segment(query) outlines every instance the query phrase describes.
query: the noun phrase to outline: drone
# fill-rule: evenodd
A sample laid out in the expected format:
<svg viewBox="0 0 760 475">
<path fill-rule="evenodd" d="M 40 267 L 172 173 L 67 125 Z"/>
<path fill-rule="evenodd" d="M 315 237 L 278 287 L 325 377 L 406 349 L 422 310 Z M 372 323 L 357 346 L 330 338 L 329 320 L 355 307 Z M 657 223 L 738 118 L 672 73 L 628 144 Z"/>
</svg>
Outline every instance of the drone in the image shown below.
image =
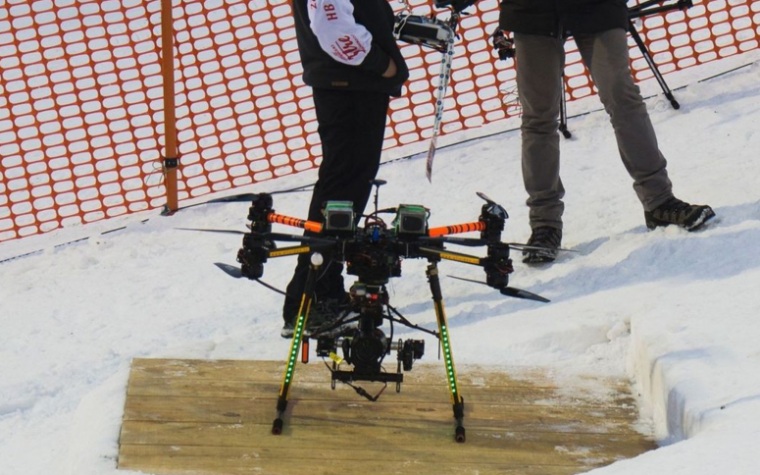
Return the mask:
<svg viewBox="0 0 760 475">
<path fill-rule="evenodd" d="M 328 201 L 322 205 L 322 222 L 304 220 L 275 213 L 272 195 L 267 193 L 251 194 L 251 204 L 248 211 L 248 232 L 202 229 L 193 230 L 243 234 L 242 245 L 236 256 L 240 267 L 217 263 L 218 267 L 233 277 L 250 279 L 272 287 L 261 280 L 268 259 L 305 254 L 310 256 L 310 267 L 298 312 L 276 408 L 277 414 L 272 427 L 272 434 L 282 434 L 283 422 L 300 352 L 302 362 L 307 363 L 311 340 L 317 339 L 316 355 L 322 357 L 331 373 L 331 388 L 335 389 L 337 381 L 349 385 L 360 395 L 375 402 L 390 382 L 400 393 L 404 372 L 412 370 L 414 362 L 424 355 L 424 340 L 393 340 L 393 325 L 398 324 L 433 335 L 439 340 L 455 421 L 455 441 L 465 442 L 464 402 L 457 379 L 450 332 L 443 303 L 438 264 L 445 260 L 482 267 L 486 281 L 454 277 L 459 279 L 486 285 L 506 296 L 543 302 L 550 301 L 536 294 L 509 286 L 509 276 L 514 270 L 509 250 L 543 249 L 522 244 L 501 242 L 501 236 L 508 215 L 505 209 L 482 193 L 476 193 L 484 201 L 477 221 L 438 227 L 429 227 L 430 210 L 422 205 L 401 204 L 394 208 L 378 209 L 378 193 L 385 180 L 372 180 L 376 188 L 374 211 L 367 215 L 357 216 L 350 201 Z M 390 279 L 401 276 L 401 262 L 405 259 L 425 259 L 428 263 L 426 274 L 432 296 L 438 331 L 416 326 L 390 305 L 386 286 Z M 347 274 L 357 277 L 350 291 L 350 306 L 333 321 L 306 330 L 313 299 L 315 283 L 326 258 L 345 263 Z M 448 245 L 486 248 L 486 256 L 480 257 L 446 249 Z M 308 230 L 306 236 L 272 232 L 273 223 Z M 360 381 L 384 383 L 382 390 L 375 397 L 353 383 Z M 384 358 L 396 351 L 396 372 L 386 372 L 383 366 Z M 479 231 L 480 238 L 455 237 L 451 235 Z M 382 330 L 386 321 L 390 326 L 390 336 Z M 393 214 L 392 220 L 382 219 L 384 214 Z M 299 244 L 277 247 L 282 242 Z M 358 223 L 363 216 L 363 227 Z"/>
</svg>

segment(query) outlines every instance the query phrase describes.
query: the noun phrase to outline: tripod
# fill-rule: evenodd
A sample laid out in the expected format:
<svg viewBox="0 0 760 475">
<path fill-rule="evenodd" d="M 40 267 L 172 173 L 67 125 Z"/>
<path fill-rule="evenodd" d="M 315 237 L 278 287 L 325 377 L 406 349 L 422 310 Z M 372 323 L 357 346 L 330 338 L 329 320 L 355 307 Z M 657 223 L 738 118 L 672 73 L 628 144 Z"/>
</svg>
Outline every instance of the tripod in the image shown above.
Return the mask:
<svg viewBox="0 0 760 475">
<path fill-rule="evenodd" d="M 682 10 L 687 9 L 693 6 L 693 0 L 677 0 L 674 4 L 655 6 L 666 0 L 651 0 L 628 8 L 629 31 L 632 37 L 669 102 L 674 109 L 678 110 L 680 106 L 659 70 L 644 42 L 634 25 L 633 20 L 649 15 L 675 10 Z M 560 121 L 559 130 L 565 138 L 569 139 L 572 135 L 567 128 L 567 118 L 566 100 L 564 92 L 561 94 L 560 115 Z M 564 73 L 561 78 L 563 86 L 565 82 Z"/>
</svg>

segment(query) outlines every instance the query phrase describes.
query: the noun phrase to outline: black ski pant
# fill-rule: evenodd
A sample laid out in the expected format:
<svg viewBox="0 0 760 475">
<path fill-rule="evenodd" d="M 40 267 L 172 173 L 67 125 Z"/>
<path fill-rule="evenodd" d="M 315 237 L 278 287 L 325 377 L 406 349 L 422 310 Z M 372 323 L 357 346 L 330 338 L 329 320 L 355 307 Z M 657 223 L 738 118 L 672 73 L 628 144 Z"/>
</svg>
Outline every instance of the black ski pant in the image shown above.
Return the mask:
<svg viewBox="0 0 760 475">
<path fill-rule="evenodd" d="M 308 220 L 323 222 L 322 208 L 325 201 L 352 201 L 357 220 L 364 211 L 372 190 L 371 181 L 375 179 L 379 167 L 389 102 L 389 94 L 377 92 L 333 90 L 314 88 L 313 95 L 323 155 L 308 212 Z M 330 255 L 324 255 L 324 263 L 319 273 L 315 288 L 316 300 L 334 299 L 341 301 L 346 297 L 342 275 L 343 265 Z M 298 258 L 298 262 L 291 280 L 287 287 L 282 319 L 287 323 L 293 323 L 298 312 L 309 268 L 310 256 L 302 253 Z M 314 235 L 307 231 L 304 235 Z"/>
</svg>

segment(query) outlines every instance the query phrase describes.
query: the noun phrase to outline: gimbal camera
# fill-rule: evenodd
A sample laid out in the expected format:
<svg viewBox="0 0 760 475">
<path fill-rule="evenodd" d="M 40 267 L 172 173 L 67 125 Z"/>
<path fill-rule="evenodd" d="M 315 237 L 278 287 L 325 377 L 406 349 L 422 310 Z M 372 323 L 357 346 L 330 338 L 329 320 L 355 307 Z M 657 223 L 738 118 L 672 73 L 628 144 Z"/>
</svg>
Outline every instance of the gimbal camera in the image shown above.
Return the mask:
<svg viewBox="0 0 760 475">
<path fill-rule="evenodd" d="M 483 194 L 477 194 L 486 201 L 476 222 L 429 228 L 430 211 L 422 205 L 403 204 L 394 208 L 378 209 L 376 192 L 374 213 L 364 216 L 362 227 L 350 201 L 331 201 L 324 204 L 322 222 L 309 221 L 277 214 L 273 208 L 272 195 L 263 193 L 253 196 L 248 215 L 249 223 L 237 256 L 240 269 L 217 264 L 232 276 L 258 280 L 262 277 L 265 263 L 271 258 L 308 254 L 311 263 L 295 326 L 277 406 L 278 415 L 273 424 L 272 433 L 280 434 L 299 352 L 304 363 L 308 361 L 310 339 L 317 339 L 316 355 L 330 360 L 331 382 L 333 390 L 337 381 L 348 384 L 359 394 L 375 402 L 389 383 L 396 383 L 396 392 L 400 391 L 404 371 L 411 371 L 414 362 L 425 354 L 424 340 L 393 341 L 393 325 L 399 324 L 434 335 L 440 342 L 456 424 L 455 441 L 464 442 L 464 403 L 457 381 L 449 329 L 444 310 L 438 267 L 440 261 L 449 260 L 481 267 L 484 271 L 487 285 L 508 296 L 547 302 L 542 296 L 508 286 L 509 276 L 513 271 L 510 249 L 529 249 L 529 246 L 501 242 L 501 235 L 508 217 L 506 210 Z M 414 325 L 390 305 L 386 288 L 389 279 L 401 276 L 401 262 L 405 259 L 427 259 L 428 265 L 426 273 L 432 295 L 438 330 L 434 331 Z M 351 306 L 334 321 L 312 329 L 307 324 L 314 297 L 315 280 L 326 259 L 344 262 L 348 274 L 357 278 L 350 291 Z M 482 257 L 446 250 L 448 244 L 486 248 L 486 256 Z M 357 381 L 372 381 L 384 383 L 383 389 L 374 397 L 352 383 Z M 271 232 L 274 222 L 311 231 L 301 236 Z M 382 361 L 394 351 L 397 357 L 396 373 L 385 372 Z M 467 232 L 480 232 L 480 238 L 457 238 L 449 235 Z M 278 248 L 277 242 L 295 242 L 300 244 Z M 380 217 L 384 214 L 394 214 L 389 224 Z M 391 327 L 389 336 L 382 328 L 387 321 Z M 341 369 L 343 362 L 350 364 L 353 369 Z M 372 183 L 379 188 L 385 181 L 376 180 Z"/>
<path fill-rule="evenodd" d="M 433 17 L 414 15 L 404 12 L 398 14 L 395 20 L 394 35 L 399 40 L 432 48 L 442 52 L 446 51 L 450 41 L 454 35 L 460 16 L 464 14 L 464 10 L 475 4 L 478 0 L 433 0 L 434 6 L 439 9 L 447 8 L 452 11 L 451 17 L 446 21 Z"/>
</svg>

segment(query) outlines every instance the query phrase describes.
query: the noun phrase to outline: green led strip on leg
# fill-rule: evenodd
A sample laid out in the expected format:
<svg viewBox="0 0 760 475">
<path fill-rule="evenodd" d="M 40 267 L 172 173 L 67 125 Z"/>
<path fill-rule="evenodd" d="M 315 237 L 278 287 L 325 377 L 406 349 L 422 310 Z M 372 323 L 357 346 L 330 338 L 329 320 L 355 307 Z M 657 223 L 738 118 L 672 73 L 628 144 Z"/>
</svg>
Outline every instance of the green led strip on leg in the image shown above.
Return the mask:
<svg viewBox="0 0 760 475">
<path fill-rule="evenodd" d="M 438 315 L 439 328 L 441 337 L 441 343 L 443 347 L 444 358 L 446 369 L 448 382 L 450 387 L 453 402 L 456 403 L 461 402 L 461 398 L 459 395 L 456 374 L 447 325 L 443 309 L 443 305 L 441 302 L 440 307 L 436 306 L 436 310 Z"/>
<path fill-rule="evenodd" d="M 288 362 L 286 367 L 280 392 L 280 396 L 287 396 L 287 392 L 292 379 L 301 343 L 303 332 L 304 331 L 310 307 L 310 300 L 307 305 L 304 295 L 299 311 L 299 314 L 294 331 L 294 335 L 291 344 L 288 358 Z M 304 311 L 304 306 L 306 306 L 306 311 Z"/>
</svg>

